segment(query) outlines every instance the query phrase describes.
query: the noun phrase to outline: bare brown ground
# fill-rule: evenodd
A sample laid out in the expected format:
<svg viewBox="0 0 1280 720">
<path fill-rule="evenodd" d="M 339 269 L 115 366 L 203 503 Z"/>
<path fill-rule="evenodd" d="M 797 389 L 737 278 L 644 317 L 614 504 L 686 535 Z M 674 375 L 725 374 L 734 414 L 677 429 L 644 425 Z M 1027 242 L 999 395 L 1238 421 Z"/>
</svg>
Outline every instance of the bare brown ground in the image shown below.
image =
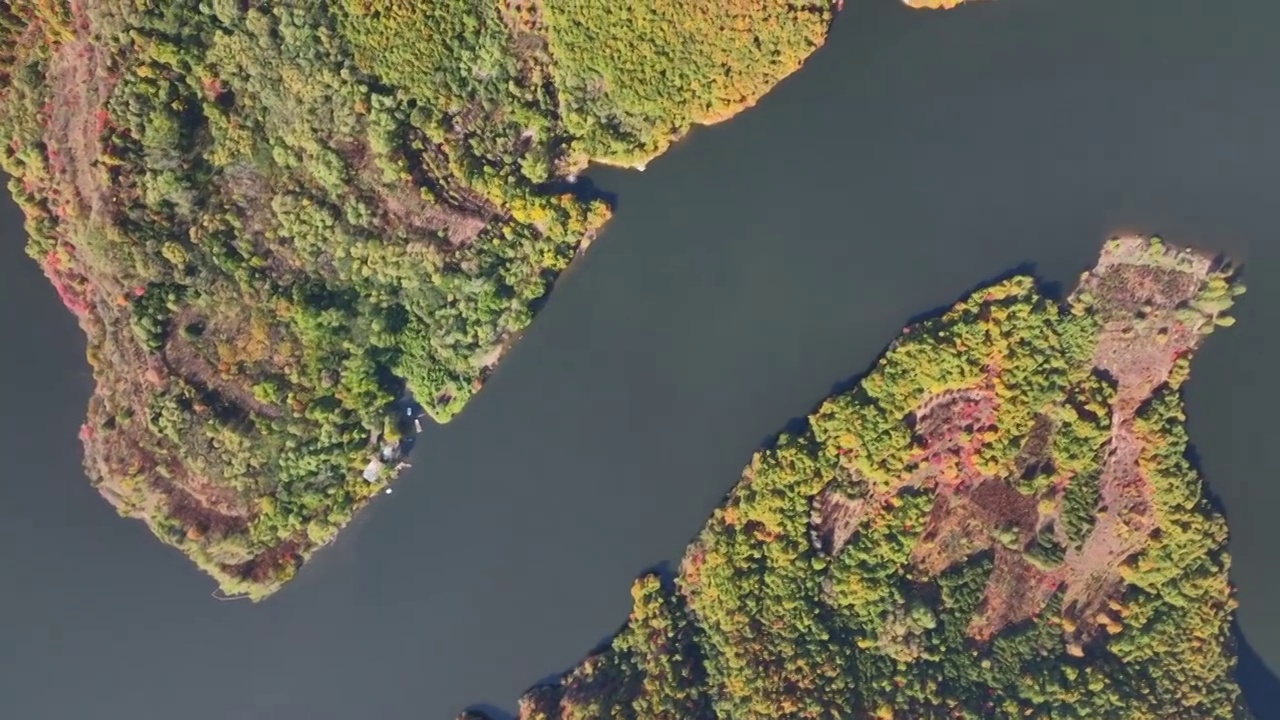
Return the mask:
<svg viewBox="0 0 1280 720">
<path fill-rule="evenodd" d="M 480 207 L 455 207 L 426 200 L 417 186 L 410 180 L 406 179 L 396 183 L 387 183 L 363 142 L 352 140 L 340 144 L 335 148 L 357 172 L 363 185 L 382 211 L 384 223 L 391 227 L 405 228 L 412 233 L 444 233 L 452 247 L 461 247 L 473 241 L 485 228 L 494 214 L 483 209 L 484 204 L 474 197 L 470 199 Z"/>
<path fill-rule="evenodd" d="M 940 486 L 956 489 L 976 487 L 984 478 L 974 466 L 974 458 L 980 444 L 975 441 L 975 434 L 994 427 L 998 406 L 997 399 L 987 382 L 979 387 L 951 390 L 936 394 L 924 400 L 908 422 L 913 424 L 922 449 L 914 459 L 921 469 L 915 482 L 935 482 Z"/>
<path fill-rule="evenodd" d="M 242 532 L 246 529 L 248 524 L 242 509 L 233 504 L 229 507 L 218 507 L 224 503 L 210 502 L 226 491 L 220 489 L 215 496 L 201 496 L 189 490 L 192 484 L 187 482 L 186 488 L 163 482 L 153 481 L 153 486 L 167 496 L 168 516 L 178 521 L 188 532 L 188 537 L 192 539 L 216 539 Z"/>
<path fill-rule="evenodd" d="M 973 406 L 990 405 L 993 401 L 989 393 L 989 387 L 978 387 L 953 389 L 931 395 L 924 399 L 914 413 L 911 421 L 915 426 L 916 432 L 927 440 L 937 436 L 949 434 L 957 415 L 963 416 L 968 408 Z"/>
<path fill-rule="evenodd" d="M 1060 574 L 1065 585 L 1064 607 L 1068 614 L 1087 619 L 1093 617 L 1109 598 L 1095 594 L 1097 590 L 1117 587 L 1121 584 L 1118 569 L 1123 561 L 1141 549 L 1150 533 L 1157 525 L 1149 482 L 1139 472 L 1138 461 L 1142 446 L 1132 433 L 1132 420 L 1126 420 L 1113 431 L 1111 448 L 1100 479 L 1100 509 L 1093 530 L 1079 550 L 1069 549 Z M 1087 633 L 1092 625 L 1084 623 L 1081 630 Z"/>
<path fill-rule="evenodd" d="M 827 488 L 815 498 L 812 518 L 815 544 L 818 549 L 830 556 L 838 554 L 851 538 L 856 530 L 867 507 L 867 501 L 860 499 L 851 499 L 834 488 Z"/>
<path fill-rule="evenodd" d="M 511 32 L 518 42 L 537 42 L 539 49 L 547 44 L 541 33 L 545 30 L 541 0 L 504 0 L 499 6 L 502 17 Z"/>
<path fill-rule="evenodd" d="M 1176 358 L 1194 350 L 1202 336 L 1178 319 L 1176 308 L 1195 297 L 1203 285 L 1213 262 L 1207 256 L 1186 251 L 1174 251 L 1152 257 L 1141 238 L 1124 238 L 1105 250 L 1096 269 L 1083 278 L 1079 289 L 1093 294 L 1108 319 L 1094 356 L 1094 365 L 1109 374 L 1116 383 L 1117 393 L 1113 405 L 1112 434 L 1100 481 L 1100 508 L 1093 530 L 1080 549 L 1069 551 L 1059 573 L 1065 586 L 1064 607 L 1067 615 L 1079 621 L 1076 639 L 1089 640 L 1099 630 L 1094 618 L 1124 584 L 1118 572 L 1122 563 L 1140 550 L 1159 523 L 1154 507 L 1151 486 L 1138 467 L 1144 444 L 1134 431 L 1134 415 L 1155 389 L 1166 382 Z"/>
<path fill-rule="evenodd" d="M 991 527 L 1013 527 L 1026 537 L 1034 533 L 1037 526 L 1037 503 L 1036 498 L 1024 495 L 1016 490 L 1006 481 L 989 477 L 970 492 L 969 498 L 976 509 L 976 514 Z"/>
<path fill-rule="evenodd" d="M 907 421 L 913 425 L 922 449 L 914 459 L 920 469 L 899 484 L 869 498 L 853 501 L 830 487 L 816 498 L 813 515 L 815 545 L 832 555 L 839 554 L 865 518 L 882 510 L 887 500 L 907 486 L 933 487 L 938 495 L 921 540 L 914 552 L 913 563 L 935 573 L 991 545 L 989 528 L 999 525 L 1034 526 L 1034 501 L 1028 501 L 1011 488 L 1005 493 L 975 470 L 972 457 L 978 448 L 973 434 L 989 426 L 996 416 L 996 396 L 985 386 L 950 390 L 927 397 Z M 1029 502 L 1032 514 L 1030 521 L 1025 516 Z"/>
<path fill-rule="evenodd" d="M 991 545 L 990 528 L 1003 524 L 1019 524 L 1019 519 L 1009 504 L 993 494 L 986 479 L 974 466 L 973 457 L 979 446 L 973 435 L 987 428 L 995 421 L 998 400 L 986 381 L 981 387 L 951 390 L 936 394 L 924 400 L 911 419 L 922 449 L 915 460 L 918 464 L 915 481 L 919 485 L 933 485 L 937 493 L 934 506 L 920 540 L 913 552 L 912 561 L 915 566 L 935 574 Z"/>
<path fill-rule="evenodd" d="M 934 575 L 983 550 L 994 550 L 995 562 L 982 605 L 969 626 L 969 635 L 985 642 L 1002 628 L 1031 616 L 1043 606 L 1057 586 L 1057 582 L 1024 559 L 1021 553 L 1010 550 L 995 542 L 992 532 L 999 528 L 1015 531 L 1021 547 L 1034 539 L 1038 524 L 1037 498 L 1022 495 L 1003 479 L 987 478 L 967 492 L 957 492 L 945 486 L 939 486 L 939 494 L 925 532 L 913 552 L 912 562 L 915 566 Z"/>
<path fill-rule="evenodd" d="M 1002 629 L 1030 618 L 1038 614 L 1052 596 L 1057 587 L 1056 582 L 1025 559 L 1023 555 L 996 545 L 994 567 L 988 582 L 984 598 L 968 629 L 969 635 L 982 642 L 988 642 Z"/>
<path fill-rule="evenodd" d="M 1022 477 L 1026 473 L 1039 469 L 1049 469 L 1045 466 L 1052 462 L 1051 455 L 1051 450 L 1055 429 L 1055 421 L 1047 415 L 1042 414 L 1037 417 L 1027 440 L 1014 462 L 1014 477 Z"/>
<path fill-rule="evenodd" d="M 288 566 L 298 567 L 302 561 L 302 549 L 296 541 L 289 540 L 271 548 L 243 563 L 223 566 L 222 570 L 232 576 L 249 580 L 256 583 L 264 583 L 278 577 L 281 569 Z"/>
<path fill-rule="evenodd" d="M 169 370 L 197 389 L 214 395 L 223 402 L 229 403 L 245 413 L 252 413 L 269 418 L 279 418 L 283 413 L 281 408 L 262 402 L 243 384 L 230 381 L 222 377 L 217 368 L 195 348 L 180 330 L 183 326 L 196 320 L 197 316 L 189 309 L 185 309 L 174 317 L 172 322 L 174 329 L 169 335 L 162 350 L 164 359 Z"/>
<path fill-rule="evenodd" d="M 991 546 L 989 529 L 979 516 L 973 504 L 964 496 L 940 492 L 934 504 L 924 532 L 913 551 L 912 564 L 931 576 L 939 574 L 948 568 Z"/>
<path fill-rule="evenodd" d="M 1168 267 L 1132 264 L 1124 265 L 1112 262 L 1105 265 L 1105 274 L 1095 270 L 1081 283 L 1081 289 L 1092 294 L 1105 309 L 1102 316 L 1105 321 L 1093 363 L 1117 381 L 1118 391 L 1114 409 L 1117 416 L 1128 417 L 1148 398 L 1154 389 L 1165 382 L 1177 357 L 1198 345 L 1199 336 L 1195 327 L 1189 327 L 1177 318 L 1176 308 L 1179 304 L 1193 299 L 1205 276 Z M 1202 272 L 1209 268 L 1205 259 Z"/>
<path fill-rule="evenodd" d="M 190 532 L 190 539 L 217 539 L 242 530 L 251 511 L 244 499 L 231 488 L 215 483 L 168 459 L 168 453 L 157 453 L 152 447 L 157 439 L 137 425 L 108 432 L 94 430 L 112 411 L 102 396 L 95 396 L 90 408 L 88 421 L 80 434 L 85 447 L 85 464 L 100 493 L 124 515 L 151 521 L 159 517 L 174 517 Z"/>
<path fill-rule="evenodd" d="M 1033 618 L 1061 588 L 1065 616 L 1071 620 L 1065 640 L 1081 645 L 1100 635 L 1108 606 L 1124 586 L 1119 570 L 1127 560 L 1142 549 L 1158 523 L 1150 485 L 1138 466 L 1144 444 L 1134 431 L 1134 417 L 1141 405 L 1167 380 L 1176 360 L 1195 349 L 1201 339 L 1198 324 L 1212 319 L 1180 321 L 1178 310 L 1199 293 L 1212 266 L 1209 257 L 1183 251 L 1151 252 L 1144 238 L 1118 240 L 1107 247 L 1095 269 L 1083 277 L 1077 293 L 1087 293 L 1095 300 L 1094 310 L 1104 322 L 1092 364 L 1116 383 L 1111 434 L 1099 481 L 1099 508 L 1093 530 L 1078 549 L 1069 548 L 1058 567 L 1045 571 L 1028 561 L 1021 550 L 1035 542 L 1037 533 L 1056 520 L 1056 512 L 1042 517 L 1038 497 L 1025 496 L 1006 478 L 985 477 L 971 463 L 981 441 L 974 439 L 998 417 L 998 399 L 985 386 L 942 392 L 924 400 L 910 419 L 922 449 L 915 459 L 918 469 L 898 487 L 885 490 L 886 497 L 909 485 L 935 489 L 935 504 L 912 557 L 913 566 L 932 576 L 979 552 L 992 549 L 995 560 L 982 605 L 967 630 L 973 638 L 986 642 L 1007 626 Z M 870 513 L 879 512 L 881 497 L 855 503 L 829 489 L 814 500 L 814 540 L 826 551 L 838 553 Z M 1050 454 L 1054 429 L 1052 418 L 1040 416 L 1015 462 L 1015 473 L 1053 471 Z M 1007 548 L 992 538 L 997 529 L 1016 531 L 1016 548 Z M 1071 478 L 1058 476 L 1047 493 L 1057 495 Z"/>
<path fill-rule="evenodd" d="M 405 185 L 384 192 L 381 196 L 383 207 L 391 224 L 417 231 L 445 232 L 451 246 L 458 247 L 471 243 L 488 226 L 488 219 L 479 215 L 443 207 L 424 200 L 415 188 Z"/>
<path fill-rule="evenodd" d="M 99 114 L 115 82 L 96 43 L 83 0 L 70 0 L 74 39 L 59 46 L 50 59 L 47 79 L 52 86 L 44 135 L 51 167 L 62 186 L 74 190 L 74 196 L 62 198 L 67 204 L 60 208 L 64 217 L 93 217 L 106 206 L 108 196 L 105 172 L 96 164 L 103 151 L 100 140 L 102 129 Z"/>
<path fill-rule="evenodd" d="M 1113 406 L 1112 432 L 1100 479 L 1100 504 L 1094 528 L 1079 549 L 1069 548 L 1061 565 L 1047 574 L 1023 560 L 997 559 L 981 612 L 969 629 L 976 638 L 989 638 L 1008 624 L 1023 620 L 1036 613 L 1060 586 L 1064 591 L 1064 614 L 1075 622 L 1075 629 L 1067 634 L 1070 641 L 1084 643 L 1098 636 L 1100 628 L 1097 618 L 1124 585 L 1119 570 L 1124 562 L 1143 548 L 1151 532 L 1158 526 L 1150 484 L 1140 471 L 1138 461 L 1144 446 L 1132 428 L 1136 411 L 1166 381 L 1177 357 L 1193 350 L 1202 336 L 1178 320 L 1176 307 L 1193 298 L 1202 286 L 1211 263 L 1207 257 L 1181 252 L 1161 258 L 1145 253 L 1145 240 L 1127 239 L 1105 252 L 1096 269 L 1083 278 L 1079 290 L 1094 295 L 1099 313 L 1106 321 L 1092 362 L 1115 381 L 1117 393 Z M 1028 589 L 1011 598 L 1006 594 L 1018 586 Z"/>
</svg>

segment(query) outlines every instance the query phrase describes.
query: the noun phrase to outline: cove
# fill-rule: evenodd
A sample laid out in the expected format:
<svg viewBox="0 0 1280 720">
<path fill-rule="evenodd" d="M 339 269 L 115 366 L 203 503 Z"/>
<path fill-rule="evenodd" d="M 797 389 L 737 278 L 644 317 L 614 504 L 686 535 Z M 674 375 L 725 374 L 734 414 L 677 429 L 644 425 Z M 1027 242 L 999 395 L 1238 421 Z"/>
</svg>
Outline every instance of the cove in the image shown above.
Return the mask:
<svg viewBox="0 0 1280 720">
<path fill-rule="evenodd" d="M 1272 193 L 1280 184 L 1280 144 L 1272 127 L 1280 99 L 1271 71 L 1280 59 L 1271 37 L 1280 9 L 1267 1 L 999 0 L 944 14 L 914 14 L 890 2 L 849 2 L 826 48 L 752 110 L 726 124 L 697 131 L 642 173 L 598 169 L 591 180 L 619 198 L 616 217 L 586 255 L 561 280 L 537 320 L 471 407 L 448 426 L 427 429 L 410 472 L 277 596 L 260 605 L 214 602 L 209 581 L 137 523 L 120 520 L 82 477 L 76 435 L 90 387 L 79 332 L 33 264 L 22 257 L 20 220 L 7 200 L 0 214 L 0 404 L 5 468 L 0 486 L 0 663 L 0 714 L 18 718 L 137 717 L 340 719 L 447 718 L 471 702 L 509 708 L 527 685 L 568 667 L 625 619 L 631 578 L 649 566 L 677 557 L 757 446 L 870 363 L 910 319 L 1013 267 L 1032 264 L 1040 278 L 1069 287 L 1112 232 L 1159 232 L 1172 241 L 1222 251 L 1243 263 L 1250 291 L 1235 309 L 1239 324 L 1214 336 L 1197 358 L 1189 391 L 1190 430 L 1202 466 L 1228 514 L 1251 698 L 1260 717 L 1274 717 L 1268 667 L 1280 667 L 1280 584 L 1271 568 L 1280 491 L 1270 479 L 1269 412 L 1280 400 L 1270 372 L 1280 357 L 1280 249 L 1273 240 Z"/>
</svg>

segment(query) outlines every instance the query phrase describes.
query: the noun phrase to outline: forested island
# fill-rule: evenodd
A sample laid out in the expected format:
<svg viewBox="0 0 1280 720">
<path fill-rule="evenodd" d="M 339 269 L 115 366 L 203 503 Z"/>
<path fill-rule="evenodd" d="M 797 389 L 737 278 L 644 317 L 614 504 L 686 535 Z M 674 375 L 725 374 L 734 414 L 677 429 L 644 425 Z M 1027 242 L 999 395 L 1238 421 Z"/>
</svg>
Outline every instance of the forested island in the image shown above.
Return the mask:
<svg viewBox="0 0 1280 720">
<path fill-rule="evenodd" d="M 1236 681 L 1226 522 L 1206 498 L 1202 480 L 1190 462 L 1181 391 L 1194 350 L 1215 327 L 1233 324 L 1227 311 L 1243 288 L 1226 263 L 1149 238 L 1125 237 L 1108 241 L 1096 266 L 1063 303 L 1045 296 L 1031 277 L 1017 276 L 977 290 L 938 317 L 907 327 L 855 388 L 826 400 L 799 430 L 757 453 L 734 488 L 687 550 L 674 577 L 649 573 L 633 585 L 634 610 L 619 634 L 556 683 L 534 687 L 519 701 L 520 720 L 862 718 L 878 720 L 1029 718 L 1247 718 Z M 484 720 L 483 712 L 468 711 L 462 719 Z"/>
<path fill-rule="evenodd" d="M 26 217 L 29 249 L 85 331 L 96 388 L 81 432 L 90 480 L 123 515 L 144 519 L 158 537 L 184 551 L 229 594 L 261 598 L 277 589 L 392 478 L 409 448 L 419 411 L 446 422 L 476 393 L 510 342 L 525 328 L 550 285 L 610 217 L 608 204 L 576 176 L 590 161 L 641 168 L 696 123 L 715 123 L 749 106 L 822 44 L 836 8 L 833 0 L 708 2 L 579 0 L 314 0 L 267 3 L 238 0 L 17 0 L 0 5 L 0 164 Z"/>
</svg>

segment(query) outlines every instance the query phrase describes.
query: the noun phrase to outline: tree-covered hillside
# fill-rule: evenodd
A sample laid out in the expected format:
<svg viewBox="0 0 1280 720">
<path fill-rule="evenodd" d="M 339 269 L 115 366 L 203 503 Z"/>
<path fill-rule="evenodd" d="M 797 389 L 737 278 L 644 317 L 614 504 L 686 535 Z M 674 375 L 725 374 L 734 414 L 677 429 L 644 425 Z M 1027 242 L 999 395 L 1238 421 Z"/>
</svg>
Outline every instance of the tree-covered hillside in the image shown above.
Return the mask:
<svg viewBox="0 0 1280 720">
<path fill-rule="evenodd" d="M 1228 266 L 1153 239 L 1114 239 L 1065 304 L 1045 297 L 1025 275 L 978 290 L 939 317 L 908 327 L 854 390 L 828 399 L 809 419 L 807 428 L 756 454 L 737 485 L 686 552 L 676 578 L 646 575 L 634 583 L 632 616 L 610 644 L 554 684 L 535 687 L 520 702 L 520 720 L 672 720 L 1101 718 L 1209 720 L 1247 717 L 1236 684 L 1225 522 L 1206 500 L 1201 479 L 1189 461 L 1180 386 L 1188 377 L 1190 356 L 1210 331 L 1233 322 L 1226 312 L 1242 289 Z"/>
<path fill-rule="evenodd" d="M 570 181 L 591 159 L 640 165 L 697 122 L 718 120 L 750 104 L 822 43 L 834 9 L 828 1 L 744 0 L 689 5 L 660 0 L 620 3 L 585 0 L 16 0 L 0 4 L 0 163 L 27 218 L 30 250 L 84 329 L 97 386 L 82 433 L 91 481 L 126 515 L 145 519 L 159 537 L 185 551 L 228 592 L 260 597 L 276 589 L 396 471 L 418 405 L 444 422 L 475 393 L 557 276 L 608 219 L 609 207 Z"/>
</svg>

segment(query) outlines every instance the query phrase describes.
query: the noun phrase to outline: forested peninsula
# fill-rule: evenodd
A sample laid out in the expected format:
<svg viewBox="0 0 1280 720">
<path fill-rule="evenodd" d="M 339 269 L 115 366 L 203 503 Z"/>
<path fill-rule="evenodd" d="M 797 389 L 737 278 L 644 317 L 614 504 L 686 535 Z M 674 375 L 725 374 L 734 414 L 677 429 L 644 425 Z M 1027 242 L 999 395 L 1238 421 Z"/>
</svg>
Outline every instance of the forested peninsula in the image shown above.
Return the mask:
<svg viewBox="0 0 1280 720">
<path fill-rule="evenodd" d="M 1013 277 L 976 291 L 940 316 L 906 328 L 854 389 L 827 399 L 799 430 L 759 452 L 687 551 L 675 575 L 645 574 L 631 588 L 635 606 L 622 631 L 558 682 L 533 688 L 519 701 L 520 720 L 677 720 L 1098 718 L 1247 719 L 1236 682 L 1226 523 L 1206 498 L 1202 480 L 1189 462 L 1181 388 L 1194 350 L 1215 327 L 1233 324 L 1227 311 L 1243 289 L 1229 264 L 1149 238 L 1126 237 L 1108 241 L 1097 264 L 1063 303 L 1045 296 L 1030 276 Z M 483 712 L 467 711 L 461 719 L 484 720 Z"/>
<path fill-rule="evenodd" d="M 728 0 L 724 2 L 566 0 L 15 0 L 0 4 L 0 164 L 26 217 L 29 249 L 83 328 L 96 386 L 81 433 L 89 478 L 122 515 L 144 519 L 158 537 L 187 553 L 226 593 L 261 598 L 277 589 L 395 474 L 410 445 L 419 412 L 447 422 L 477 390 L 560 274 L 609 218 L 609 206 L 575 177 L 590 161 L 641 168 L 695 124 L 720 121 L 749 106 L 822 44 L 836 8 L 834 0 Z"/>
<path fill-rule="evenodd" d="M 84 330 L 96 385 L 81 433 L 89 479 L 123 515 L 141 519 L 215 578 L 222 592 L 259 599 L 275 591 L 393 477 L 410 449 L 420 413 L 444 423 L 472 398 L 563 271 L 609 219 L 608 203 L 577 175 L 591 162 L 641 168 L 696 124 L 721 121 L 750 106 L 819 47 L 842 0 L 432 0 L 14 0 L 0 5 L 0 164 L 25 215 L 29 250 Z M 619 633 L 556 682 L 535 686 L 518 703 L 521 720 L 861 718 L 1247 718 L 1235 680 L 1226 525 L 1189 460 L 1181 391 L 1194 352 L 1244 289 L 1227 263 L 1150 238 L 1114 238 L 1067 299 L 1048 298 L 1030 277 L 1016 276 L 978 290 L 941 315 L 907 328 L 853 390 L 828 398 L 801 429 L 758 453 L 671 574 L 648 573 L 633 585 L 634 610 Z M 952 7 L 962 0 L 904 0 L 910 7 Z"/>
</svg>

